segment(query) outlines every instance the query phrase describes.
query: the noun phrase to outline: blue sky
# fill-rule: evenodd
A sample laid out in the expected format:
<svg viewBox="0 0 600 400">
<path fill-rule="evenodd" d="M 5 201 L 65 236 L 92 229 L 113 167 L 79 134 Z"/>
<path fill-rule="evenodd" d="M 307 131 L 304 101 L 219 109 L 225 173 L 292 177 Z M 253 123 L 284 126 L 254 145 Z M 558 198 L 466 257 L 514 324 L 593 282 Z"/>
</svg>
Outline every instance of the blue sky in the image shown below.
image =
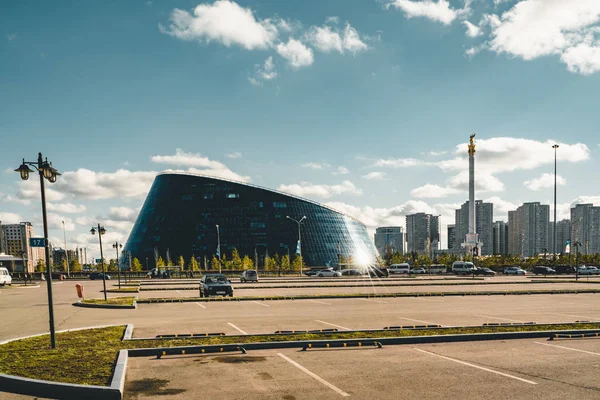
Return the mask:
<svg viewBox="0 0 600 400">
<path fill-rule="evenodd" d="M 567 217 L 570 204 L 583 201 L 600 203 L 598 168 L 600 114 L 597 110 L 597 94 L 600 87 L 600 3 L 595 0 L 453 0 L 413 1 L 409 0 L 245 1 L 5 1 L 0 6 L 0 133 L 0 220 L 5 223 L 31 221 L 41 233 L 38 181 L 21 182 L 14 171 L 23 157 L 32 161 L 40 150 L 64 174 L 49 192 L 51 237 L 56 246 L 63 246 L 62 224 L 64 220 L 69 246 L 87 246 L 91 256 L 97 247 L 88 230 L 99 221 L 108 228 L 107 241 L 124 241 L 156 173 L 168 169 L 192 171 L 235 179 L 289 192 L 326 203 L 361 219 L 370 229 L 383 224 L 402 224 L 406 213 L 424 211 L 442 215 L 442 226 L 453 222 L 453 210 L 466 200 L 466 143 L 471 132 L 477 132 L 477 197 L 495 202 L 495 218 L 507 220 L 507 212 L 525 201 L 552 202 L 553 143 L 559 143 L 558 217 Z"/>
</svg>

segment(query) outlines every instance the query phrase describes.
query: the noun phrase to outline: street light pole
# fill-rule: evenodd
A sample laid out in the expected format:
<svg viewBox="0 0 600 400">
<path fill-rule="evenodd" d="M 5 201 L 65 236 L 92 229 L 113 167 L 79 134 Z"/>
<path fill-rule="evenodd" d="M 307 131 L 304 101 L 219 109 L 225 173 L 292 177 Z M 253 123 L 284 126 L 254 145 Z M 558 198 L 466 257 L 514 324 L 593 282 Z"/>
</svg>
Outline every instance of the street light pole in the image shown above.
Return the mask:
<svg viewBox="0 0 600 400">
<path fill-rule="evenodd" d="M 48 304 L 51 346 L 52 350 L 56 348 L 56 337 L 55 333 L 53 305 L 52 284 L 52 277 L 50 261 L 50 252 L 48 238 L 48 231 L 47 216 L 44 178 L 53 183 L 57 181 L 57 176 L 61 175 L 56 169 L 52 167 L 52 163 L 43 160 L 41 151 L 36 162 L 27 162 L 23 159 L 21 166 L 14 172 L 19 172 L 22 180 L 28 180 L 30 172 L 34 172 L 28 166 L 32 166 L 39 171 L 41 192 L 42 212 L 43 220 L 44 240 L 44 244 L 46 268 Z"/>
<path fill-rule="evenodd" d="M 106 276 L 104 260 L 103 255 L 103 249 L 102 245 L 101 236 L 105 234 L 106 232 L 105 228 L 103 227 L 98 223 L 97 228 L 96 230 L 96 227 L 92 227 L 90 231 L 92 235 L 95 235 L 96 231 L 98 232 L 101 260 L 102 269 L 103 281 L 103 286 L 104 298 L 105 302 L 107 301 L 106 286 Z"/>
<path fill-rule="evenodd" d="M 559 146 L 557 143 L 552 146 L 555 151 L 554 170 L 554 211 L 553 234 L 553 264 L 556 264 L 556 245 L 557 235 L 556 226 L 557 220 L 556 222 L 557 216 L 557 149 Z"/>
<path fill-rule="evenodd" d="M 118 288 L 121 289 L 120 272 L 120 268 L 119 251 L 119 247 L 122 248 L 122 244 L 120 244 L 117 242 L 116 242 L 111 246 L 116 249 L 116 254 L 117 258 L 116 263 L 117 261 L 118 282 Z"/>
<path fill-rule="evenodd" d="M 286 218 L 290 219 L 298 224 L 298 242 L 297 251 L 299 252 L 300 260 L 300 275 L 302 275 L 303 271 L 302 247 L 301 244 L 301 223 L 308 217 L 304 216 L 299 220 L 300 221 L 294 219 L 289 216 L 286 216 Z"/>
<path fill-rule="evenodd" d="M 65 257 L 67 265 L 67 277 L 70 278 L 70 270 L 68 253 L 67 248 L 66 234 L 65 229 L 65 225 L 64 220 L 62 221 L 63 231 L 64 241 Z"/>
<path fill-rule="evenodd" d="M 218 242 L 217 247 L 217 257 L 219 265 L 219 273 L 221 273 L 221 266 L 220 247 L 220 236 L 219 225 L 216 225 L 217 235 Z"/>
</svg>

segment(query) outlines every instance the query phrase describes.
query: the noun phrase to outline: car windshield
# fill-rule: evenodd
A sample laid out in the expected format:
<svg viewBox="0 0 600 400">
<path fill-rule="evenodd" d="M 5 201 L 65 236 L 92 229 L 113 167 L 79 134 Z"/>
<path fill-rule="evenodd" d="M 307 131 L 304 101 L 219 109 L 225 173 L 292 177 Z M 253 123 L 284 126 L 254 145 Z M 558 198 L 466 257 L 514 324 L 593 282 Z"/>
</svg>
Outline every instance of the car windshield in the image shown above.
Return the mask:
<svg viewBox="0 0 600 400">
<path fill-rule="evenodd" d="M 210 276 L 206 278 L 206 283 L 217 284 L 227 283 L 228 282 L 225 276 Z"/>
</svg>

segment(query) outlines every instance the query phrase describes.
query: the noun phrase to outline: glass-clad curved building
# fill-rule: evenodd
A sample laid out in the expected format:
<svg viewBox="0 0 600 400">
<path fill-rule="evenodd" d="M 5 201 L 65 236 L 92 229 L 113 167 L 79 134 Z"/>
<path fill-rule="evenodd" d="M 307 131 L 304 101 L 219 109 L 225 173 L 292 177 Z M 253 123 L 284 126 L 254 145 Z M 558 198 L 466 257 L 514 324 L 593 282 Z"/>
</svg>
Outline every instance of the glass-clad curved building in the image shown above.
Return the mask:
<svg viewBox="0 0 600 400">
<path fill-rule="evenodd" d="M 293 258 L 296 252 L 298 239 L 298 224 L 287 217 L 299 220 L 306 215 L 306 219 L 301 224 L 301 244 L 304 263 L 308 266 L 336 265 L 340 255 L 347 259 L 350 255 L 356 263 L 367 264 L 374 261 L 377 253 L 368 235 L 366 228 L 360 221 L 318 203 L 287 194 L 248 184 L 188 173 L 161 173 L 156 177 L 127 241 L 123 253 L 131 252 L 131 257 L 137 257 L 146 267 L 154 267 L 156 258 L 160 255 L 164 260 L 168 255 L 175 263 L 181 255 L 187 261 L 193 256 L 197 258 L 202 266 L 205 258 L 209 260 L 215 255 L 220 238 L 220 253 L 230 257 L 232 249 L 237 248 L 241 256 L 247 255 L 258 260 L 261 268 L 265 255 L 288 254 Z"/>
</svg>

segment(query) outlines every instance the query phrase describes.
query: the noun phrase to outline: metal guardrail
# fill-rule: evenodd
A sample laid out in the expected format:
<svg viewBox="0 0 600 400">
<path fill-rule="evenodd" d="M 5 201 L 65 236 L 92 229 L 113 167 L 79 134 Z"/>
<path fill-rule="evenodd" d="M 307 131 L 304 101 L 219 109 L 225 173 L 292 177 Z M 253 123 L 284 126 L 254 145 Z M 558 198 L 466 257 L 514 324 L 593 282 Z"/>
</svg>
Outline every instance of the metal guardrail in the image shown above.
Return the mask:
<svg viewBox="0 0 600 400">
<path fill-rule="evenodd" d="M 555 339 L 570 339 L 583 338 L 587 338 L 600 337 L 600 332 L 589 332 L 591 333 L 563 334 L 554 334 L 548 339 L 551 341 Z"/>
<path fill-rule="evenodd" d="M 167 339 L 179 338 L 200 337 L 221 336 L 226 336 L 226 334 L 222 332 L 217 332 L 219 333 L 202 333 L 180 334 L 170 334 L 156 335 L 155 338 L 159 338 L 160 339 L 164 338 Z"/>
</svg>

